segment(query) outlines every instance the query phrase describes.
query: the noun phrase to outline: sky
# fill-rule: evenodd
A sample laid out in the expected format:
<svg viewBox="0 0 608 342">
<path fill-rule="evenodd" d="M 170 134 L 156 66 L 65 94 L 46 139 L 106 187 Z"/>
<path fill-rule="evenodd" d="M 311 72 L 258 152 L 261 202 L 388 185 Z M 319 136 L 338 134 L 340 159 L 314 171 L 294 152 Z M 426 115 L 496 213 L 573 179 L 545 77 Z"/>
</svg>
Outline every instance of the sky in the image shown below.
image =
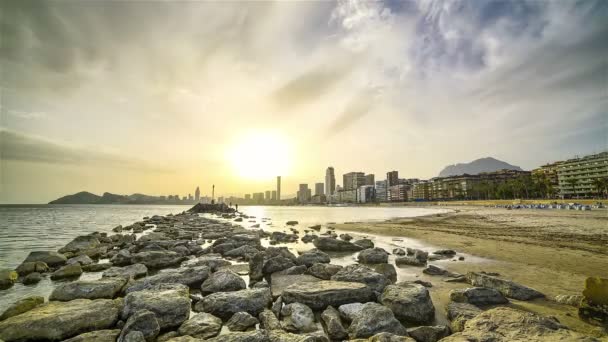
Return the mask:
<svg viewBox="0 0 608 342">
<path fill-rule="evenodd" d="M 60 196 L 81 191 L 160 195 L 193 193 L 197 184 L 206 195 L 214 183 L 218 195 L 236 195 L 273 189 L 277 172 L 283 176 L 283 195 L 295 194 L 298 183 L 323 182 L 326 167 L 335 167 L 338 185 L 344 172 L 359 171 L 376 174 L 376 180 L 383 179 L 387 171 L 398 170 L 402 178 L 432 178 L 445 166 L 490 156 L 530 170 L 547 162 L 608 150 L 608 2 L 599 0 L 401 1 L 220 2 L 126 1 L 23 1 L 0 1 L 0 203 L 45 203 Z"/>
</svg>

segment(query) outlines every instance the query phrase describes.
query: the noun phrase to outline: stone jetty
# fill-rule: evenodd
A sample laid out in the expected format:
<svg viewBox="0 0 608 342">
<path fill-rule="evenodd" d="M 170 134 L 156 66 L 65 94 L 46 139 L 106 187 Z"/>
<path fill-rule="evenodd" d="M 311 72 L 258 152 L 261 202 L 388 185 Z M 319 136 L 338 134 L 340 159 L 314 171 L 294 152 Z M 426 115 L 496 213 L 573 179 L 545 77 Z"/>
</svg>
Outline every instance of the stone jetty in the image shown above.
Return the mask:
<svg viewBox="0 0 608 342">
<path fill-rule="evenodd" d="M 452 341 L 555 341 L 592 341 L 596 339 L 570 330 L 553 318 L 541 316 L 509 306 L 510 300 L 546 300 L 542 293 L 511 281 L 483 273 L 454 274 L 427 263 L 433 259 L 427 251 L 398 248 L 389 253 L 369 239 L 356 240 L 348 234 L 339 235 L 332 230 L 318 235 L 299 232 L 296 221 L 287 222 L 284 232 L 267 232 L 257 226 L 246 228 L 233 222 L 247 222 L 253 219 L 224 206 L 196 204 L 191 210 L 177 215 L 153 216 L 127 226 L 116 227 L 111 234 L 101 232 L 79 236 L 57 251 L 34 251 L 14 270 L 0 270 L 0 288 L 7 292 L 16 283 L 31 284 L 46 278 L 53 282 L 54 288 L 47 301 L 38 295 L 22 298 L 0 313 L 0 341 L 148 341 L 343 341 L 400 341 L 421 342 Z M 602 326 L 606 321 L 606 279 L 593 278 L 588 281 L 584 295 L 579 297 L 581 318 Z M 411 268 L 412 272 L 428 275 L 449 281 L 457 278 L 462 288 L 451 291 L 448 307 L 437 307 L 430 296 L 430 283 L 423 281 L 398 281 L 395 265 Z M 298 254 L 284 246 L 304 238 L 316 248 Z M 350 266 L 332 264 L 332 253 L 352 255 Z M 450 324 L 442 325 L 435 321 L 437 311 L 446 312 Z M 453 257 L 458 252 L 442 250 L 431 255 Z"/>
</svg>

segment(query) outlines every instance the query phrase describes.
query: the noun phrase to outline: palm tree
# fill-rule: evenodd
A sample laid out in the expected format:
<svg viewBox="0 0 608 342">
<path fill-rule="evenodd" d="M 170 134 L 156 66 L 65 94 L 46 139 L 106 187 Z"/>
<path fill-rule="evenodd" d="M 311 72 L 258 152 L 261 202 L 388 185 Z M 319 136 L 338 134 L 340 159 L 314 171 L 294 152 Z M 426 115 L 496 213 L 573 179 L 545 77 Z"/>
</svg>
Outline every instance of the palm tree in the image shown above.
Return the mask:
<svg viewBox="0 0 608 342">
<path fill-rule="evenodd" d="M 576 186 L 579 182 L 580 181 L 576 178 L 572 177 L 567 179 L 566 178 L 566 183 L 569 185 L 572 190 L 574 194 L 574 196 L 577 196 L 576 190 Z"/>
<path fill-rule="evenodd" d="M 592 184 L 596 191 L 599 198 L 600 197 L 601 198 L 604 194 L 608 187 L 608 177 L 604 177 L 602 178 L 597 178 L 592 180 Z"/>
</svg>

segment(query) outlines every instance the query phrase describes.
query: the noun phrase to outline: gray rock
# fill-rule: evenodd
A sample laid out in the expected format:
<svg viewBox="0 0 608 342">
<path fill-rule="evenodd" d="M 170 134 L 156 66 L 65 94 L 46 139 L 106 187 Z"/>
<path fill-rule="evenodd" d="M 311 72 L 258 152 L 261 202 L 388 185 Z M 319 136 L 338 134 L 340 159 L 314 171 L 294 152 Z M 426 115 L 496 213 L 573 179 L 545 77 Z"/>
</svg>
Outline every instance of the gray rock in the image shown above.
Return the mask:
<svg viewBox="0 0 608 342">
<path fill-rule="evenodd" d="M 272 312 L 274 313 L 277 318 L 279 318 L 283 305 L 283 301 L 281 296 L 279 296 L 273 303 L 271 307 Z"/>
<path fill-rule="evenodd" d="M 131 331 L 120 341 L 123 342 L 146 342 L 146 340 L 142 332 L 138 331 Z"/>
<path fill-rule="evenodd" d="M 377 248 L 372 248 L 366 249 L 360 252 L 357 257 L 358 261 L 362 263 L 369 264 L 373 264 L 388 263 L 388 253 L 384 249 L 376 247 Z"/>
<path fill-rule="evenodd" d="M 120 300 L 101 299 L 97 300 L 78 299 L 68 302 L 49 302 L 19 315 L 11 317 L 0 322 L 0 339 L 7 341 L 56 340 L 63 340 L 88 331 L 107 329 L 113 327 L 117 320 L 119 315 L 121 304 Z"/>
<path fill-rule="evenodd" d="M 48 266 L 53 267 L 59 266 L 64 264 L 67 262 L 67 258 L 62 254 L 56 252 L 50 251 L 33 251 L 27 256 L 23 263 L 30 262 L 45 262 Z"/>
<path fill-rule="evenodd" d="M 482 310 L 475 306 L 471 304 L 465 303 L 461 303 L 451 302 L 446 306 L 447 317 L 451 322 L 451 328 L 452 332 L 462 331 L 466 322 L 476 316 L 482 312 Z"/>
<path fill-rule="evenodd" d="M 275 256 L 264 261 L 264 265 L 263 266 L 262 271 L 264 275 L 268 275 L 277 272 L 293 267 L 295 264 L 293 260 L 282 256 Z"/>
<path fill-rule="evenodd" d="M 374 244 L 370 239 L 364 238 L 354 242 L 355 245 L 359 246 L 364 249 L 374 248 Z"/>
<path fill-rule="evenodd" d="M 440 340 L 445 337 L 450 335 L 450 331 L 449 327 L 442 325 L 435 326 L 421 326 L 407 329 L 408 335 L 418 342 L 436 342 Z"/>
<path fill-rule="evenodd" d="M 18 277 L 18 273 L 15 271 L 8 269 L 0 269 L 0 290 L 5 289 L 7 289 L 13 286 L 13 284 L 17 281 Z"/>
<path fill-rule="evenodd" d="M 444 269 L 440 267 L 433 265 L 428 265 L 423 271 L 423 273 L 430 275 L 444 276 L 456 278 L 457 277 L 461 277 L 462 275 L 460 274 L 451 272 Z"/>
<path fill-rule="evenodd" d="M 369 287 L 364 284 L 356 282 L 330 281 L 318 281 L 320 282 L 302 283 L 296 283 L 286 288 L 283 292 L 282 296 L 284 303 L 302 303 L 314 310 L 322 310 L 331 305 L 335 307 L 345 304 L 373 300 L 373 294 Z"/>
<path fill-rule="evenodd" d="M 307 306 L 300 303 L 291 303 L 283 307 L 281 311 L 282 320 L 281 325 L 284 330 L 291 332 L 299 333 L 315 331 L 316 327 L 314 323 L 314 312 Z"/>
<path fill-rule="evenodd" d="M 365 249 L 365 248 L 352 243 L 346 241 L 328 237 L 320 237 L 312 242 L 316 248 L 322 251 L 335 251 L 346 252 L 350 251 L 354 252 L 359 251 Z"/>
<path fill-rule="evenodd" d="M 341 281 L 359 282 L 365 284 L 373 291 L 380 294 L 390 282 L 387 277 L 374 271 L 374 270 L 366 266 L 358 264 L 353 264 L 345 267 L 331 277 L 332 280 Z"/>
<path fill-rule="evenodd" d="M 303 265 L 297 265 L 281 271 L 272 274 L 275 275 L 275 274 L 282 275 L 296 275 L 303 274 L 307 271 L 307 267 Z"/>
<path fill-rule="evenodd" d="M 80 264 L 76 263 L 77 264 L 67 265 L 63 266 L 51 274 L 51 279 L 55 280 L 69 278 L 76 278 L 80 276 L 83 272 L 81 267 Z"/>
<path fill-rule="evenodd" d="M 145 289 L 161 284 L 182 284 L 194 289 L 199 286 L 207 279 L 208 279 L 211 273 L 209 268 L 205 266 L 197 266 L 199 267 L 183 268 L 160 272 L 152 276 L 145 277 L 134 282 L 127 288 L 126 292 L 128 293 Z"/>
<path fill-rule="evenodd" d="M 219 318 L 207 313 L 199 313 L 183 323 L 178 330 L 179 334 L 191 336 L 197 338 L 205 339 L 217 336 L 221 330 L 222 324 L 222 320 Z"/>
<path fill-rule="evenodd" d="M 178 326 L 188 319 L 190 312 L 190 306 L 189 290 L 187 286 L 179 284 L 161 284 L 149 289 L 129 293 L 125 298 L 125 304 L 122 313 L 122 318 L 126 319 L 136 312 L 144 309 L 153 312 L 156 316 L 161 330 Z"/>
<path fill-rule="evenodd" d="M 188 267 L 201 266 L 206 266 L 210 268 L 211 272 L 214 272 L 223 267 L 231 265 L 231 262 L 227 260 L 221 258 L 220 254 L 214 254 L 210 255 L 199 256 L 198 258 L 186 261 L 183 265 Z"/>
<path fill-rule="evenodd" d="M 316 248 L 310 250 L 303 253 L 297 257 L 296 262 L 299 265 L 305 265 L 306 267 L 310 267 L 317 263 L 324 264 L 330 264 L 330 259 L 329 255 L 320 250 Z"/>
<path fill-rule="evenodd" d="M 102 275 L 103 278 L 110 277 L 123 277 L 129 279 L 135 279 L 143 277 L 147 275 L 148 270 L 146 266 L 142 264 L 134 264 L 129 266 L 121 267 L 112 267 L 105 271 Z"/>
<path fill-rule="evenodd" d="M 100 272 L 105 271 L 112 267 L 113 265 L 112 263 L 108 262 L 104 263 L 96 263 L 85 265 L 82 266 L 84 272 Z"/>
<path fill-rule="evenodd" d="M 248 245 L 245 245 L 232 249 L 228 251 L 223 254 L 224 257 L 235 258 L 244 258 L 247 260 L 249 259 L 259 252 L 260 251 L 256 248 L 252 246 Z"/>
<path fill-rule="evenodd" d="M 238 291 L 241 290 L 246 289 L 246 284 L 244 280 L 238 275 L 230 269 L 221 269 L 214 273 L 209 276 L 203 283 L 201 287 L 201 291 L 204 296 L 211 293 L 220 292 Z"/>
<path fill-rule="evenodd" d="M 148 310 L 143 309 L 136 312 L 128 318 L 121 332 L 117 342 L 122 342 L 127 340 L 128 334 L 134 331 L 142 332 L 142 337 L 147 341 L 154 341 L 158 335 L 160 331 L 160 326 L 157 319 L 155 314 Z"/>
<path fill-rule="evenodd" d="M 38 306 L 44 303 L 44 297 L 38 296 L 29 296 L 17 301 L 7 308 L 0 316 L 0 321 L 23 313 L 33 309 Z"/>
<path fill-rule="evenodd" d="M 357 314 L 363 307 L 363 303 L 357 303 L 359 302 L 355 303 L 352 303 L 346 304 L 339 306 L 338 310 L 342 319 L 349 323 L 354 319 L 356 313 Z"/>
<path fill-rule="evenodd" d="M 333 306 L 329 306 L 321 313 L 321 318 L 324 327 L 330 339 L 335 340 L 343 340 L 347 338 L 348 334 L 341 321 L 340 314 Z"/>
<path fill-rule="evenodd" d="M 113 330 L 107 329 L 109 330 L 101 330 L 84 333 L 64 341 L 65 342 L 115 342 L 120 333 L 120 329 L 111 329 Z"/>
<path fill-rule="evenodd" d="M 382 263 L 380 264 L 375 264 L 367 265 L 371 268 L 378 273 L 384 275 L 391 283 L 395 283 L 397 280 L 397 273 L 395 268 L 394 265 L 386 263 Z"/>
<path fill-rule="evenodd" d="M 401 256 L 406 255 L 406 251 L 401 248 L 396 248 L 395 249 L 394 248 L 392 252 L 394 255 L 398 255 Z"/>
<path fill-rule="evenodd" d="M 103 298 L 110 299 L 115 298 L 119 293 L 127 281 L 125 278 L 104 278 L 97 280 L 81 280 L 68 283 L 64 283 L 55 288 L 48 300 L 69 301 L 80 298 L 85 299 L 99 299 Z"/>
<path fill-rule="evenodd" d="M 466 275 L 468 280 L 471 285 L 475 286 L 492 288 L 497 290 L 505 296 L 509 298 L 520 300 L 528 300 L 545 297 L 543 296 L 545 295 L 531 288 L 521 285 L 511 281 L 480 273 L 470 272 Z"/>
<path fill-rule="evenodd" d="M 290 286 L 297 283 L 298 284 L 308 283 L 322 281 L 315 277 L 308 275 L 288 275 L 277 273 L 271 274 L 271 290 L 273 298 L 278 298 L 276 297 L 281 296 L 285 289 Z"/>
<path fill-rule="evenodd" d="M 24 285 L 36 284 L 42 280 L 42 276 L 41 274 L 37 272 L 33 272 L 24 277 L 22 281 Z"/>
<path fill-rule="evenodd" d="M 426 265 L 426 261 L 421 261 L 412 256 L 400 256 L 402 257 L 397 257 L 395 260 L 395 264 L 398 266 L 410 266 L 423 267 Z"/>
<path fill-rule="evenodd" d="M 264 309 L 259 315 L 260 327 L 267 330 L 274 330 L 281 329 L 281 325 L 276 315 L 271 311 L 267 309 Z"/>
<path fill-rule="evenodd" d="M 237 312 L 229 319 L 226 325 L 231 331 L 245 331 L 253 327 L 259 323 L 258 319 L 246 312 Z"/>
<path fill-rule="evenodd" d="M 178 265 L 184 260 L 183 256 L 175 252 L 171 251 L 163 251 L 151 250 L 153 251 L 148 251 L 136 253 L 131 255 L 131 264 L 139 263 L 143 264 L 147 267 L 153 269 L 159 269 Z"/>
<path fill-rule="evenodd" d="M 170 331 L 159 335 L 157 338 L 157 342 L 165 342 L 173 339 L 179 337 L 179 333 L 176 331 Z"/>
<path fill-rule="evenodd" d="M 195 305 L 194 311 L 210 313 L 223 319 L 228 319 L 233 315 L 238 312 L 244 311 L 256 316 L 271 304 L 272 300 L 271 294 L 269 289 L 247 289 L 243 290 L 230 292 L 221 292 L 213 293 L 205 297 Z"/>
<path fill-rule="evenodd" d="M 67 260 L 66 264 L 70 265 L 73 264 L 78 263 L 82 266 L 87 265 L 89 265 L 93 263 L 93 261 L 89 256 L 85 255 L 81 255 L 74 257 Z"/>
<path fill-rule="evenodd" d="M 435 251 L 434 250 L 433 254 L 438 255 L 446 256 L 447 257 L 451 257 L 457 254 L 456 253 L 454 250 L 446 249 L 443 249 Z"/>
<path fill-rule="evenodd" d="M 113 256 L 111 257 L 110 262 L 114 265 L 120 266 L 124 266 L 132 264 L 131 259 L 131 254 L 129 250 L 123 249 L 117 253 Z"/>
<path fill-rule="evenodd" d="M 99 247 L 100 242 L 96 236 L 92 235 L 85 235 L 83 236 L 79 236 L 75 238 L 65 246 L 59 249 L 59 253 L 73 253 L 75 254 L 81 252 Z"/>
<path fill-rule="evenodd" d="M 426 323 L 433 320 L 435 311 L 429 292 L 426 287 L 418 284 L 410 284 L 390 285 L 385 288 L 380 298 L 380 302 L 391 309 L 399 319 L 411 323 Z"/>
<path fill-rule="evenodd" d="M 381 333 L 376 334 L 371 337 L 367 339 L 357 339 L 351 340 L 349 341 L 358 342 L 416 342 L 413 338 L 406 336 L 402 336 L 389 333 L 385 332 L 381 332 Z"/>
<path fill-rule="evenodd" d="M 314 263 L 307 271 L 307 273 L 318 278 L 325 280 L 330 280 L 332 276 L 342 269 L 344 266 L 330 264 L 318 263 Z"/>
<path fill-rule="evenodd" d="M 469 303 L 475 305 L 491 305 L 506 304 L 509 302 L 501 293 L 494 289 L 489 288 L 477 287 L 472 288 L 451 290 L 450 292 L 450 299 L 455 302 L 460 302 Z"/>
<path fill-rule="evenodd" d="M 31 273 L 37 272 L 42 273 L 50 271 L 48 266 L 45 262 L 39 261 L 35 261 L 37 262 L 24 262 L 17 267 L 15 271 L 21 276 L 25 276 Z"/>
<path fill-rule="evenodd" d="M 395 317 L 392 311 L 388 308 L 377 303 L 365 303 L 360 310 L 354 316 L 348 330 L 350 339 L 359 338 L 367 338 L 381 332 L 385 332 L 398 335 L 407 335 L 406 329 L 401 324 Z"/>
<path fill-rule="evenodd" d="M 318 341 L 329 342 L 326 338 L 324 339 L 320 336 L 314 333 L 302 334 L 297 334 L 286 332 L 282 330 L 272 330 L 268 332 L 268 337 L 270 342 L 314 342 Z"/>
<path fill-rule="evenodd" d="M 236 332 L 220 335 L 216 337 L 209 339 L 205 340 L 205 342 L 270 342 L 268 341 L 274 342 L 269 337 L 267 332 L 262 330 L 255 330 L 257 331 L 240 332 Z"/>
</svg>

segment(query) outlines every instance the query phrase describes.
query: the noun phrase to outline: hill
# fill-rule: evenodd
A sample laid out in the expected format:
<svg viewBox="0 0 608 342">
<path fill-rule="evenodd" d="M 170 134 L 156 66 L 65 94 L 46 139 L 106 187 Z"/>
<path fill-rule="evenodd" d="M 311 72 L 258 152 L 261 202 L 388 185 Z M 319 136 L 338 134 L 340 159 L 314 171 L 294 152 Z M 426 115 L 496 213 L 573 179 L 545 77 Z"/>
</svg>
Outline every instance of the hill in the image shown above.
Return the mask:
<svg viewBox="0 0 608 342">
<path fill-rule="evenodd" d="M 72 195 L 68 195 L 52 201 L 48 204 L 194 204 L 193 200 L 175 198 L 175 196 L 152 196 L 141 194 L 123 195 L 106 192 L 101 196 L 96 195 L 89 192 L 84 191 Z"/>
<path fill-rule="evenodd" d="M 475 175 L 484 172 L 491 172 L 500 170 L 505 169 L 523 171 L 519 166 L 515 166 L 505 162 L 496 159 L 491 157 L 487 157 L 485 158 L 478 159 L 468 163 L 461 163 L 447 166 L 439 173 L 439 177 L 445 177 L 449 176 L 466 174 Z"/>
<path fill-rule="evenodd" d="M 64 196 L 60 198 L 53 201 L 49 202 L 49 204 L 96 204 L 100 202 L 101 196 L 96 195 L 89 192 L 83 191 L 78 193 L 71 195 Z"/>
</svg>

